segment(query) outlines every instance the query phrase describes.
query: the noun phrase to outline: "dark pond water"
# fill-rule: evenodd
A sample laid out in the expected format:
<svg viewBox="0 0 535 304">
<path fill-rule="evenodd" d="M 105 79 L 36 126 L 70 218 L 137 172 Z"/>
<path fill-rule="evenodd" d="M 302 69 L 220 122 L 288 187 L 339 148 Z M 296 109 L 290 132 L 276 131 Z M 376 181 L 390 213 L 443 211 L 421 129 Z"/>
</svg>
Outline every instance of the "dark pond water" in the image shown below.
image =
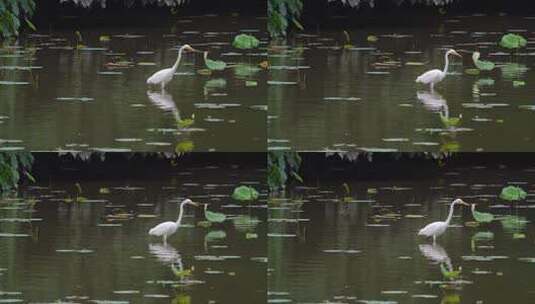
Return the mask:
<svg viewBox="0 0 535 304">
<path fill-rule="evenodd" d="M 78 41 L 74 31 L 41 31 L 21 39 L 17 45 L 0 49 L 0 136 L 3 149 L 55 150 L 122 149 L 129 150 L 158 151 L 266 151 L 266 72 L 257 64 L 267 59 L 265 23 L 262 19 L 241 17 L 200 16 L 182 18 L 174 25 L 167 28 L 99 28 L 81 33 L 82 41 Z M 150 92 L 145 80 L 154 72 L 173 65 L 177 57 L 177 47 L 186 43 L 202 51 L 209 51 L 209 58 L 227 62 L 227 69 L 207 75 L 199 74 L 198 70 L 205 69 L 203 54 L 188 54 L 184 56 L 176 74 L 164 93 L 154 88 Z M 231 46 L 234 36 L 241 32 L 252 34 L 262 40 L 260 48 L 242 51 Z M 194 116 L 194 124 L 187 123 Z"/>
<path fill-rule="evenodd" d="M 515 170 L 496 167 L 463 168 L 444 171 L 435 177 L 407 180 L 401 179 L 377 182 L 350 181 L 342 180 L 320 181 L 317 188 L 294 188 L 286 198 L 273 199 L 269 213 L 269 254 L 268 303 L 464 303 L 502 303 L 507 302 L 530 303 L 535 301 L 535 290 L 529 280 L 535 274 L 534 261 L 534 188 L 535 170 Z M 430 222 L 446 219 L 450 201 L 461 196 L 466 202 L 477 203 L 477 211 L 493 213 L 499 220 L 474 227 L 470 209 L 457 207 L 450 227 L 436 244 L 416 236 L 418 230 Z M 513 208 L 497 197 L 504 185 L 509 183 L 518 184 L 528 192 L 527 200 Z M 461 269 L 460 276 L 448 278 L 440 269 L 457 271 Z M 350 194 L 343 203 L 346 191 L 341 185 L 348 182 Z"/>
<path fill-rule="evenodd" d="M 443 20 L 426 28 L 378 27 L 348 31 L 352 46 L 344 48 L 347 43 L 343 32 L 324 31 L 299 33 L 284 43 L 273 43 L 270 50 L 269 101 L 269 149 L 330 150 L 346 150 L 455 151 L 530 151 L 535 147 L 535 129 L 527 127 L 534 118 L 533 108 L 535 92 L 531 84 L 534 80 L 534 36 L 530 29 L 535 25 L 533 17 L 515 17 L 462 16 Z M 434 94 L 429 88 L 415 82 L 416 77 L 427 70 L 444 67 L 444 53 L 447 48 L 454 48 L 464 55 L 462 59 L 452 57 L 448 75 L 436 88 Z M 520 34 L 528 39 L 527 45 L 514 56 L 496 44 L 507 31 Z M 482 59 L 497 63 L 493 71 L 471 76 L 464 71 L 473 67 L 472 56 L 473 51 L 479 51 Z M 449 125 L 450 119 L 461 116 L 458 125 Z"/>
<path fill-rule="evenodd" d="M 80 181 L 84 202 L 64 202 L 74 200 L 78 191 L 74 181 L 55 181 L 54 177 L 23 190 L 15 197 L 5 198 L 0 201 L 0 302 L 49 303 L 59 300 L 63 302 L 92 303 L 233 303 L 237 297 L 249 298 L 249 303 L 265 303 L 267 251 L 264 173 L 263 169 L 231 167 L 227 165 L 220 167 L 191 168 L 182 170 L 171 176 L 148 180 L 141 179 Z M 205 220 L 202 208 L 187 207 L 183 224 L 164 246 L 161 239 L 149 236 L 147 231 L 161 221 L 176 220 L 178 213 L 178 204 L 184 196 L 209 205 L 209 210 L 226 213 L 230 220 L 207 227 L 198 223 Z M 262 200 L 247 206 L 233 201 L 229 196 L 235 185 L 241 183 L 250 185 L 262 191 Z"/>
</svg>

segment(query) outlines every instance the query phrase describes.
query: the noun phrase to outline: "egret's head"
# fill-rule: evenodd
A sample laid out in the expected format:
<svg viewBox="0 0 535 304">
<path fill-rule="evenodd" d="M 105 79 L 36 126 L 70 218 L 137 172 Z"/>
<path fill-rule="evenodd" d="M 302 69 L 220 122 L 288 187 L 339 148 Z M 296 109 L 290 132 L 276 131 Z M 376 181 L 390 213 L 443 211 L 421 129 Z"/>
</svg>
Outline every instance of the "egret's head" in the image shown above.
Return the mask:
<svg viewBox="0 0 535 304">
<path fill-rule="evenodd" d="M 188 44 L 186 44 L 182 46 L 181 49 L 182 50 L 188 52 L 188 51 L 191 52 L 201 52 L 197 50 L 192 47 Z"/>
<path fill-rule="evenodd" d="M 458 52 L 453 49 L 450 49 L 448 52 L 448 54 L 451 54 L 462 58 L 462 57 Z"/>
<path fill-rule="evenodd" d="M 184 199 L 181 204 L 182 205 L 188 205 L 186 204 L 192 205 L 198 207 L 199 205 L 199 203 L 194 202 L 190 199 Z"/>
<path fill-rule="evenodd" d="M 455 199 L 453 202 L 453 204 L 459 204 L 464 205 L 470 207 L 470 204 L 469 204 L 465 202 L 461 199 Z"/>
</svg>

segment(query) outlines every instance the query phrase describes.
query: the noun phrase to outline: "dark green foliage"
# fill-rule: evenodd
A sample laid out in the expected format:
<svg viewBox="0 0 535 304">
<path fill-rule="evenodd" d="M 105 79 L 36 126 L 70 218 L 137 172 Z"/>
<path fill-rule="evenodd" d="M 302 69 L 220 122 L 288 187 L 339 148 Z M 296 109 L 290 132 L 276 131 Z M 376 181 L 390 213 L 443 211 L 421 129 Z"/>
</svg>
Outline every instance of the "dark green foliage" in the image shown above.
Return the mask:
<svg viewBox="0 0 535 304">
<path fill-rule="evenodd" d="M 508 186 L 503 188 L 501 192 L 500 197 L 501 198 L 508 201 L 517 201 L 525 199 L 527 197 L 527 193 L 521 188 L 517 186 Z"/>
<path fill-rule="evenodd" d="M 276 191 L 282 189 L 284 189 L 289 177 L 292 177 L 298 181 L 302 183 L 302 179 L 298 173 L 301 165 L 301 158 L 297 152 L 291 152 L 273 151 L 268 153 L 268 185 L 271 191 Z"/>
<path fill-rule="evenodd" d="M 292 24 L 298 28 L 302 30 L 303 29 L 302 25 L 298 21 L 302 11 L 303 7 L 302 0 L 268 0 L 268 30 L 271 36 L 272 37 L 276 37 L 285 36 L 290 24 Z"/>
<path fill-rule="evenodd" d="M 1 191 L 5 192 L 18 187 L 18 184 L 22 176 L 24 176 L 33 182 L 35 180 L 29 172 L 32 166 L 34 159 L 31 153 L 27 152 L 4 152 L 0 154 L 0 183 Z"/>
<path fill-rule="evenodd" d="M 28 19 L 33 15 L 35 8 L 35 4 L 34 0 L 0 0 L 0 35 L 4 38 L 14 36 L 18 36 L 20 27 L 24 21 L 31 29 L 35 30 L 34 26 Z"/>
</svg>

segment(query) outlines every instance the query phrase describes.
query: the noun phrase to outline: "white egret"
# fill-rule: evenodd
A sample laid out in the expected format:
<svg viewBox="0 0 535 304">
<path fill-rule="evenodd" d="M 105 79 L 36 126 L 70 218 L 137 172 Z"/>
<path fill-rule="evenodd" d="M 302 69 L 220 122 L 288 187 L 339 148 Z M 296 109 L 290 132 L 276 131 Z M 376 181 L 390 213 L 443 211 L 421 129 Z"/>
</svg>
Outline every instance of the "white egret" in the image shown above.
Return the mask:
<svg viewBox="0 0 535 304">
<path fill-rule="evenodd" d="M 443 71 L 439 70 L 440 69 L 435 69 L 428 71 L 421 75 L 416 78 L 416 82 L 419 83 L 426 84 L 430 84 L 431 91 L 432 90 L 433 90 L 435 84 L 443 80 L 446 76 L 449 64 L 449 55 L 451 54 L 456 56 L 463 57 L 453 49 L 451 49 L 446 52 L 445 57 L 445 65 Z"/>
<path fill-rule="evenodd" d="M 168 244 L 166 242 L 167 237 L 175 233 L 179 227 L 183 217 L 184 207 L 186 205 L 200 206 L 199 204 L 190 200 L 191 199 L 186 199 L 181 202 L 179 214 L 178 218 L 176 222 L 169 221 L 161 223 L 154 227 L 149 230 L 149 235 L 156 236 L 162 236 L 164 244 Z"/>
<path fill-rule="evenodd" d="M 176 71 L 179 65 L 184 51 L 201 52 L 193 48 L 190 45 L 186 44 L 179 49 L 177 59 L 175 63 L 171 68 L 163 69 L 155 73 L 147 79 L 147 85 L 160 85 L 163 92 L 166 84 L 170 82 L 173 78 L 174 74 Z"/>
<path fill-rule="evenodd" d="M 437 242 L 436 241 L 436 237 L 441 235 L 447 230 L 448 226 L 451 221 L 453 215 L 455 204 L 461 204 L 470 207 L 469 204 L 460 199 L 455 199 L 452 203 L 450 207 L 449 214 L 446 221 L 440 221 L 431 223 L 427 225 L 418 232 L 418 236 L 433 237 L 433 243 Z"/>
</svg>

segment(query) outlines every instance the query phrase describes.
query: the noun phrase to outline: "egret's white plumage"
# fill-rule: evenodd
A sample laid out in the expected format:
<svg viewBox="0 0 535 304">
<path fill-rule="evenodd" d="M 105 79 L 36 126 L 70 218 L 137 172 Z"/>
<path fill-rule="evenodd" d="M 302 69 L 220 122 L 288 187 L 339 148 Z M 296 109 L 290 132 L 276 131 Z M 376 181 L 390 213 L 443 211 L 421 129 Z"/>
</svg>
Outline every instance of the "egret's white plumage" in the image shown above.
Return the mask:
<svg viewBox="0 0 535 304">
<path fill-rule="evenodd" d="M 168 244 L 166 242 L 167 237 L 175 233 L 179 227 L 183 217 L 184 206 L 188 204 L 195 206 L 199 206 L 199 204 L 194 202 L 189 199 L 186 199 L 181 202 L 179 214 L 178 218 L 176 222 L 169 221 L 161 223 L 154 227 L 149 230 L 149 235 L 156 236 L 162 236 L 164 244 Z"/>
<path fill-rule="evenodd" d="M 452 49 L 449 49 L 445 54 L 445 65 L 443 70 L 435 69 L 428 71 L 421 75 L 416 78 L 416 83 L 429 84 L 431 89 L 432 90 L 433 90 L 435 84 L 442 81 L 446 76 L 449 64 L 449 56 L 450 54 L 462 57 L 462 56 Z"/>
<path fill-rule="evenodd" d="M 456 204 L 460 204 L 470 206 L 470 205 L 460 199 L 455 199 L 452 203 L 450 207 L 449 213 L 446 221 L 442 221 L 434 222 L 425 226 L 425 227 L 418 231 L 418 236 L 433 237 L 433 242 L 435 242 L 437 237 L 443 234 L 446 230 L 453 216 L 454 208 Z"/>
<path fill-rule="evenodd" d="M 178 52 L 178 56 L 176 62 L 171 68 L 163 69 L 155 73 L 147 79 L 147 85 L 160 85 L 163 92 L 165 85 L 171 81 L 180 63 L 182 57 L 182 53 L 185 51 L 199 52 L 186 43 L 185 45 L 180 48 Z"/>
</svg>

